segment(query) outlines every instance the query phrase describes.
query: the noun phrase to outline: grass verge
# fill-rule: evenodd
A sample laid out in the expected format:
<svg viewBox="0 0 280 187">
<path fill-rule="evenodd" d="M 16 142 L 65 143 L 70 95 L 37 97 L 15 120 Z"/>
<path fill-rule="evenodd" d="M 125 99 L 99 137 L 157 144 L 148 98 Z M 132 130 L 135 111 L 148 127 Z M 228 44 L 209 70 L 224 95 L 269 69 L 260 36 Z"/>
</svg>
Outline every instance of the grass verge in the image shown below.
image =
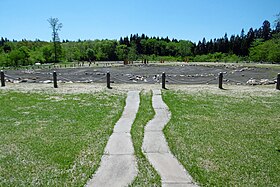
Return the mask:
<svg viewBox="0 0 280 187">
<path fill-rule="evenodd" d="M 109 137 L 112 133 L 114 125 L 119 118 L 125 103 L 125 97 L 122 95 L 110 95 L 105 92 L 90 94 L 70 94 L 72 95 L 27 93 L 0 91 L 0 114 L 0 141 L 0 186 L 83 186 L 92 175 L 98 167 L 105 147 Z"/>
<path fill-rule="evenodd" d="M 225 96 L 203 93 L 198 93 L 186 94 L 182 92 L 165 91 L 163 96 L 172 113 L 172 118 L 168 125 L 164 130 L 167 140 L 172 151 L 197 182 L 198 181 L 202 186 L 280 186 L 280 179 L 279 177 L 280 169 L 279 165 L 280 161 L 280 115 L 279 111 L 280 105 L 280 97 L 279 92 L 269 96 L 254 96 L 254 94 L 235 97 L 236 96 Z"/>
<path fill-rule="evenodd" d="M 152 106 L 152 95 L 151 91 L 146 93 L 142 92 L 141 93 L 140 102 L 140 106 L 135 120 L 132 126 L 131 133 L 134 147 L 135 153 L 137 159 L 138 169 L 139 170 L 138 175 L 130 186 L 161 186 L 161 179 L 153 167 L 152 167 L 142 151 L 142 146 L 144 135 L 144 128 L 147 123 L 154 117 L 155 113 Z"/>
</svg>

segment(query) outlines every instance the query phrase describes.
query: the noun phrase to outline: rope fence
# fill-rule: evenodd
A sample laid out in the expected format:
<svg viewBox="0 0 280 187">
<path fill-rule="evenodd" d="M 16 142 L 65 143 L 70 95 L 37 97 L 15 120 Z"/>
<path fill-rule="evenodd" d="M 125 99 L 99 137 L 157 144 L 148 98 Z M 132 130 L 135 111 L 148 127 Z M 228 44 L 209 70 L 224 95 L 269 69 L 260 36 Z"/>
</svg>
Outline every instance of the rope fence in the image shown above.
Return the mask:
<svg viewBox="0 0 280 187">
<path fill-rule="evenodd" d="M 113 78 L 111 79 L 115 80 L 119 81 L 119 83 L 137 83 L 132 80 L 126 80 L 119 78 L 116 77 L 118 76 L 111 77 Z"/>
<path fill-rule="evenodd" d="M 207 84 L 211 82 L 212 81 L 217 80 L 218 77 L 214 77 L 214 78 L 203 81 L 188 80 L 187 81 L 177 80 L 170 77 L 167 77 L 168 82 L 178 83 L 183 84 Z"/>
</svg>

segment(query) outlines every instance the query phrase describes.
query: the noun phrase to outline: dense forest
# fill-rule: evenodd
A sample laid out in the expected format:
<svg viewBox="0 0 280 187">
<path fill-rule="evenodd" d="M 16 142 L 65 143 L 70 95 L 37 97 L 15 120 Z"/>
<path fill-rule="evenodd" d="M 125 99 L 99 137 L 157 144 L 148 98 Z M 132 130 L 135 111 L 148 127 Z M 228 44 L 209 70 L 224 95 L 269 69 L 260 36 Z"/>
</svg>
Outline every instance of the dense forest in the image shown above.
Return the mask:
<svg viewBox="0 0 280 187">
<path fill-rule="evenodd" d="M 96 40 L 74 41 L 64 40 L 58 43 L 56 51 L 60 62 L 91 61 L 132 61 L 145 59 L 151 61 L 204 61 L 217 62 L 221 61 L 226 62 L 235 62 L 244 61 L 280 63 L 280 19 L 275 21 L 275 27 L 271 26 L 270 22 L 266 20 L 260 28 L 256 29 L 251 28 L 246 34 L 243 28 L 239 35 L 233 35 L 229 37 L 227 34 L 220 38 L 212 39 L 208 41 L 204 38 L 196 44 L 190 41 L 156 37 L 150 37 L 144 34 L 140 35 L 136 34 L 125 37 L 122 37 L 118 40 Z M 28 41 L 24 39 L 21 41 L 10 40 L 1 36 L 0 45 L 0 66 L 22 66 L 31 65 L 37 63 L 54 63 L 54 50 L 53 43 L 39 40 L 33 41 Z"/>
</svg>

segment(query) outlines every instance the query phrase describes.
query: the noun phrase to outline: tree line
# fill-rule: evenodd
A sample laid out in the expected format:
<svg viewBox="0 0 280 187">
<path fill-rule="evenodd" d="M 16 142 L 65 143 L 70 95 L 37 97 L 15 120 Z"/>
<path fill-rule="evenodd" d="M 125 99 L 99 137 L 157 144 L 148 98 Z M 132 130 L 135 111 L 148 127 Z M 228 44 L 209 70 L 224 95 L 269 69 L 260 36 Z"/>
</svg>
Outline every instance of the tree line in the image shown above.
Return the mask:
<svg viewBox="0 0 280 187">
<path fill-rule="evenodd" d="M 30 41 L 24 39 L 20 41 L 13 40 L 11 41 L 6 38 L 1 37 L 0 44 L 0 66 L 24 66 L 39 63 L 69 62 L 80 61 L 133 61 L 137 60 L 180 61 L 229 61 L 233 62 L 240 61 L 273 62 L 280 63 L 280 21 L 279 16 L 275 22 L 275 26 L 273 29 L 269 21 L 264 21 L 262 26 L 258 29 L 250 28 L 247 34 L 242 28 L 240 35 L 233 35 L 229 37 L 226 33 L 222 38 L 212 39 L 208 41 L 204 38 L 196 44 L 190 41 L 186 40 L 169 39 L 168 37 L 150 37 L 144 34 L 140 35 L 136 34 L 120 38 L 119 40 L 94 40 L 74 41 L 64 40 L 60 42 L 58 37 L 54 37 L 57 33 L 53 33 L 53 39 L 51 42 L 41 41 L 40 40 Z"/>
<path fill-rule="evenodd" d="M 226 33 L 225 36 L 221 38 L 211 40 L 207 42 L 205 38 L 204 37 L 202 41 L 199 41 L 195 48 L 195 49 L 194 53 L 198 55 L 206 54 L 215 52 L 228 53 L 234 54 L 240 56 L 248 56 L 250 51 L 249 50 L 253 43 L 257 40 L 262 41 L 264 42 L 273 38 L 276 34 L 280 32 L 280 22 L 278 22 L 274 30 L 272 28 L 271 30 L 271 25 L 269 21 L 265 20 L 267 21 L 264 21 L 262 26 L 258 29 L 256 29 L 250 28 L 247 34 L 246 35 L 244 30 L 243 28 L 240 34 L 241 35 L 233 35 L 229 38 Z"/>
</svg>

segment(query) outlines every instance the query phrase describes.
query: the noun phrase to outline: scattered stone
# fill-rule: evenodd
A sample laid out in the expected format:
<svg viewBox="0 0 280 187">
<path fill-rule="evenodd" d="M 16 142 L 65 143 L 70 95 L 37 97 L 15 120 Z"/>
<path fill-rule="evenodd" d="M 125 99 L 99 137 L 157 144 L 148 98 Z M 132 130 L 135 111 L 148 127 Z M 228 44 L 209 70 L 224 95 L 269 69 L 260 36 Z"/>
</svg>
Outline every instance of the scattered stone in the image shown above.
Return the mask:
<svg viewBox="0 0 280 187">
<path fill-rule="evenodd" d="M 22 79 L 21 82 L 23 83 L 24 82 L 28 82 L 28 79 Z"/>
<path fill-rule="evenodd" d="M 271 81 L 268 79 L 261 79 L 260 82 L 260 84 L 264 85 L 275 84 L 275 81 Z"/>
<path fill-rule="evenodd" d="M 13 80 L 12 83 L 17 84 L 21 82 L 22 81 L 17 80 Z"/>
<path fill-rule="evenodd" d="M 42 82 L 45 84 L 49 84 L 53 82 L 51 80 L 47 80 Z"/>
<path fill-rule="evenodd" d="M 23 73 L 28 74 L 34 74 L 34 70 L 27 70 L 23 71 Z"/>
<path fill-rule="evenodd" d="M 255 79 L 252 78 L 250 79 L 246 82 L 246 84 L 253 85 L 259 85 L 259 82 Z"/>
<path fill-rule="evenodd" d="M 36 80 L 27 80 L 27 83 L 36 83 Z"/>
<path fill-rule="evenodd" d="M 267 79 L 261 79 L 260 82 L 260 84 L 264 85 L 268 85 L 269 84 L 269 80 Z"/>
</svg>

